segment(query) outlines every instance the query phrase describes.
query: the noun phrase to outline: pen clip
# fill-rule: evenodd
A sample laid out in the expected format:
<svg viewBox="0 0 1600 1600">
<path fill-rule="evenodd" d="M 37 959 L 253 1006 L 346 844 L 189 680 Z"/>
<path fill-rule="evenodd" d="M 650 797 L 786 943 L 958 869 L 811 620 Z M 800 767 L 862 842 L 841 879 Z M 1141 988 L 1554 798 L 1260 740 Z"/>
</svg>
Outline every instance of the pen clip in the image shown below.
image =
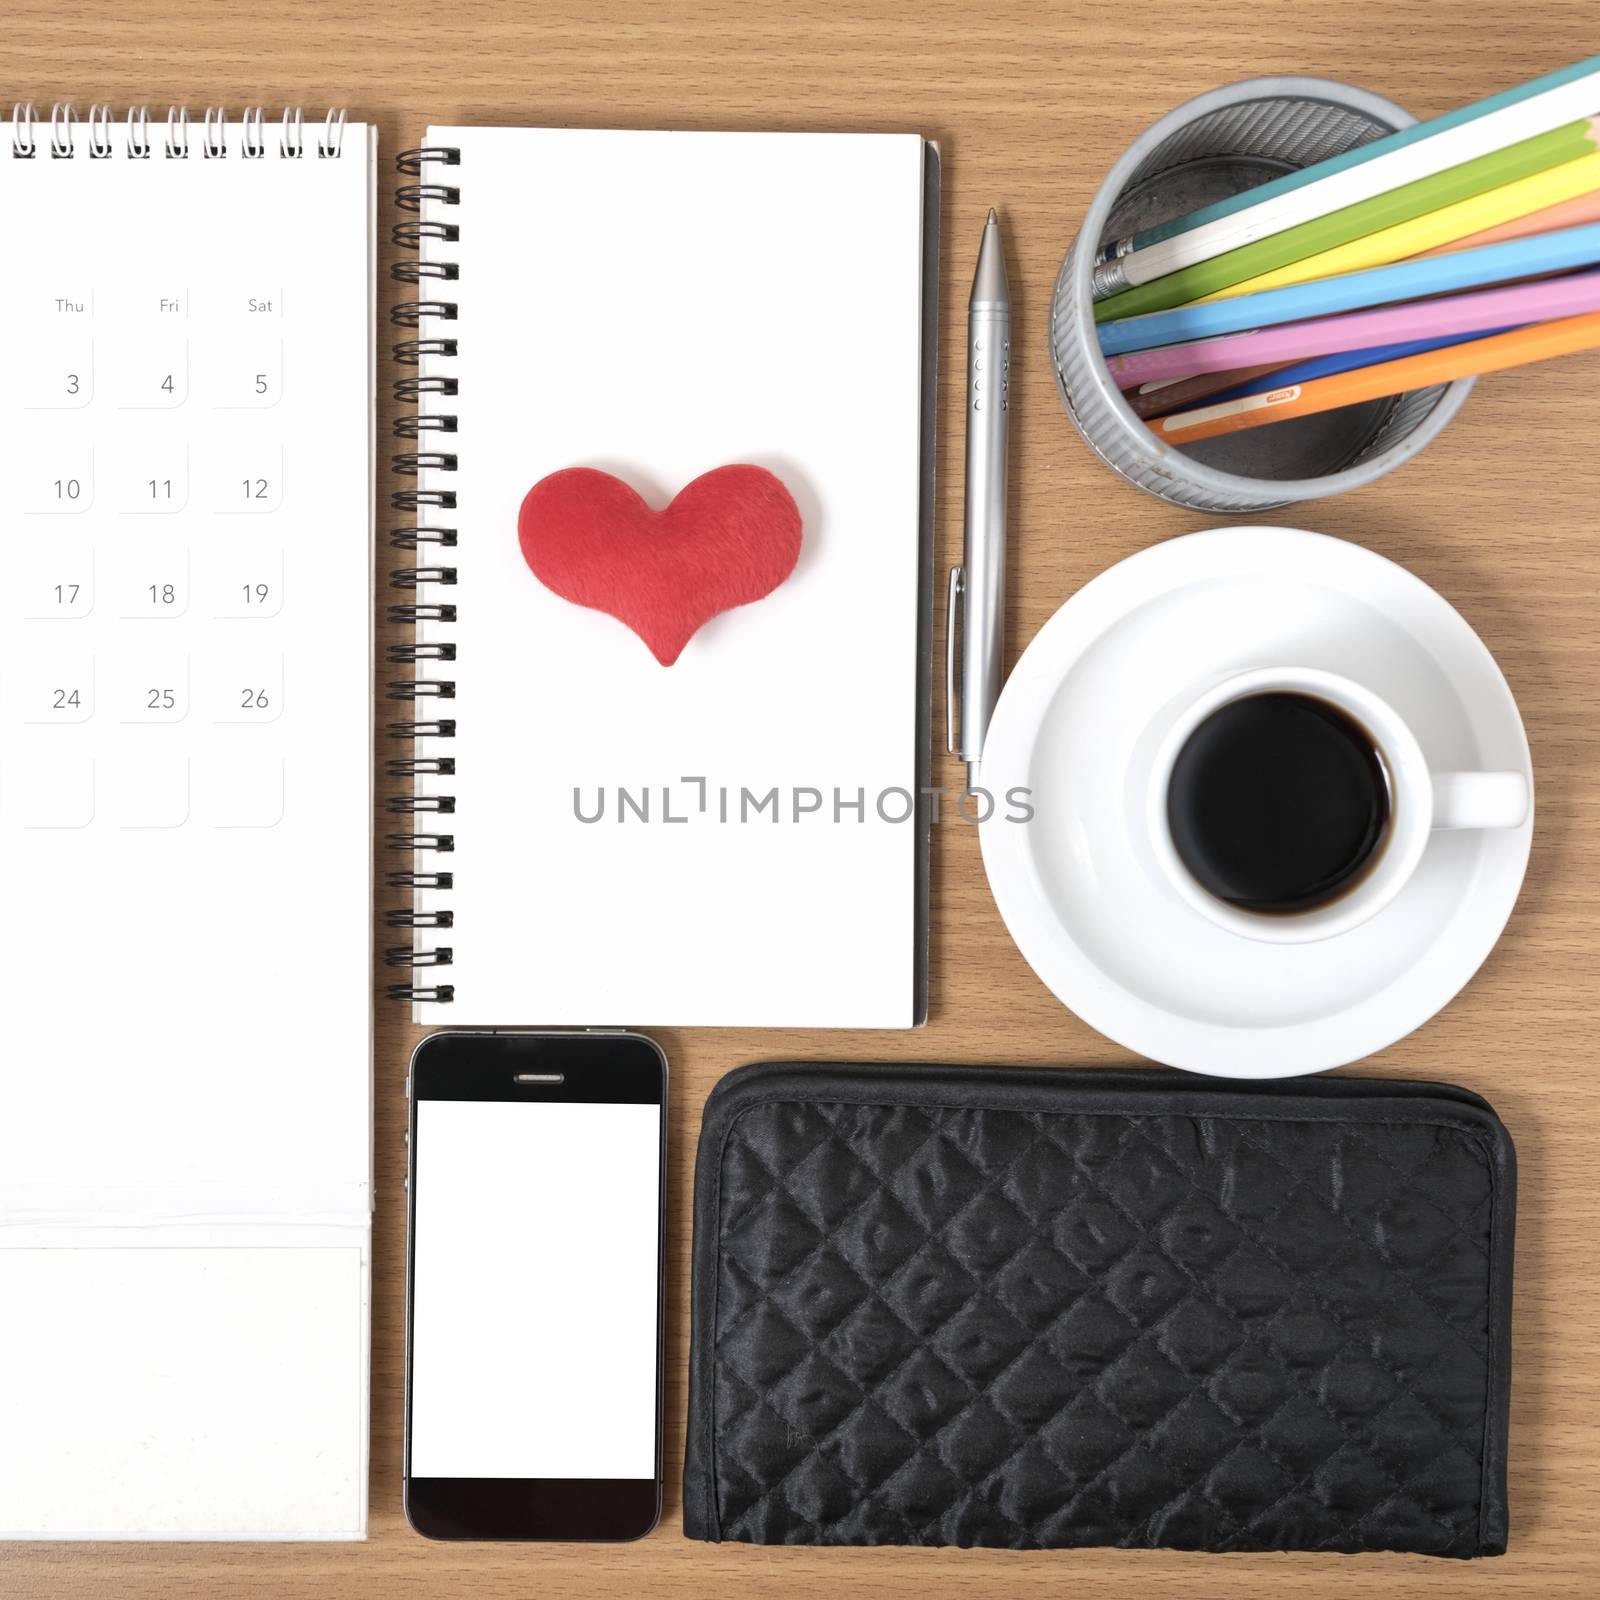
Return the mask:
<svg viewBox="0 0 1600 1600">
<path fill-rule="evenodd" d="M 946 680 L 946 706 L 947 754 L 957 754 L 956 724 L 958 691 L 958 665 L 956 649 L 956 637 L 959 605 L 964 592 L 964 570 L 960 565 L 950 568 L 947 597 Z"/>
</svg>

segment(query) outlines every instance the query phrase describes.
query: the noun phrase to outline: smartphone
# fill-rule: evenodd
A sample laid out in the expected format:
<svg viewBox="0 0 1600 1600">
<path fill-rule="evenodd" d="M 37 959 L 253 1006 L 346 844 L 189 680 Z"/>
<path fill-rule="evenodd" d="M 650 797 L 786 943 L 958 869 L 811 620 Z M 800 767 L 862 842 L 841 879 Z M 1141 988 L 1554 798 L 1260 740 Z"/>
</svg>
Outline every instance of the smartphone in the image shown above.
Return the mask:
<svg viewBox="0 0 1600 1600">
<path fill-rule="evenodd" d="M 662 1492 L 663 1235 L 667 1062 L 657 1044 L 639 1034 L 597 1032 L 436 1034 L 419 1044 L 410 1067 L 404 1504 L 412 1528 L 431 1539 L 625 1541 L 647 1534 L 659 1520 Z"/>
</svg>

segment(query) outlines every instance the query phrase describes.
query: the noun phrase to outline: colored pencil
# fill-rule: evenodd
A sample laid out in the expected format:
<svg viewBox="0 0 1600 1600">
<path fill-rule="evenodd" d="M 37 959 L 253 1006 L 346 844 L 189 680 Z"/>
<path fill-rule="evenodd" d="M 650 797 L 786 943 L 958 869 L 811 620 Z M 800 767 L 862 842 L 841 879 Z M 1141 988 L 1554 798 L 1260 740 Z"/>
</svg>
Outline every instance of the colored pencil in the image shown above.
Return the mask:
<svg viewBox="0 0 1600 1600">
<path fill-rule="evenodd" d="M 1267 378 L 1286 369 L 1291 363 L 1269 363 L 1235 370 L 1204 373 L 1170 382 L 1151 385 L 1124 393 L 1124 398 L 1137 417 L 1147 419 L 1190 407 L 1198 401 L 1214 397 L 1248 379 Z"/>
<path fill-rule="evenodd" d="M 1425 256 L 1434 256 L 1600 221 L 1600 191 L 1595 191 L 1514 220 L 1421 253 Z"/>
<path fill-rule="evenodd" d="M 1102 300 L 1094 306 L 1095 321 L 1101 322 L 1168 309 L 1183 304 L 1219 298 L 1228 293 L 1251 292 L 1380 265 L 1417 253 L 1422 244 L 1371 257 L 1367 240 L 1396 231 L 1396 225 L 1424 222 L 1441 211 L 1527 178 L 1572 165 L 1600 149 L 1597 119 L 1586 118 L 1294 227 Z M 1315 270 L 1311 264 L 1342 253 L 1356 256 L 1329 270 Z M 1476 215 L 1462 232 L 1484 224 Z M 1567 190 L 1552 197 L 1561 200 L 1577 190 Z M 1429 244 L 1450 234 L 1428 236 Z M 1586 182 L 1592 175 L 1588 169 L 1581 176 Z"/>
<path fill-rule="evenodd" d="M 1600 66 L 1578 78 L 1347 169 L 1318 178 L 1304 186 L 1133 252 L 1095 275 L 1109 289 L 1139 285 L 1326 214 L 1546 132 L 1600 111 Z"/>
<path fill-rule="evenodd" d="M 1513 331 L 1506 327 L 1474 333 L 1445 335 L 1332 353 L 1278 368 L 1271 374 L 1255 376 L 1225 390 L 1218 391 L 1210 398 L 1217 404 L 1366 367 Z M 1162 414 L 1179 408 L 1169 407 Z M 1158 395 L 1164 391 L 1157 389 L 1152 393 Z"/>
<path fill-rule="evenodd" d="M 1309 382 L 1275 388 L 1266 393 L 1172 414 L 1148 424 L 1165 443 L 1186 444 L 1295 417 L 1310 415 L 1494 371 L 1504 370 L 1600 347 L 1600 311 L 1523 328 L 1514 331 Z"/>
<path fill-rule="evenodd" d="M 1371 141 L 1314 164 L 1154 226 L 1105 247 L 1101 259 L 1109 261 L 1218 220 L 1303 187 L 1323 177 L 1342 172 L 1487 115 L 1600 71 L 1600 56 L 1595 56 L 1450 112 Z"/>
<path fill-rule="evenodd" d="M 1556 279 L 1462 294 L 1141 351 L 1112 358 L 1107 367 L 1121 388 L 1184 379 L 1198 374 L 1277 366 L 1334 352 L 1417 338 L 1486 331 L 1600 310 L 1600 270 Z"/>
<path fill-rule="evenodd" d="M 1408 261 L 1329 279 L 1202 304 L 1195 304 L 1103 325 L 1098 330 L 1101 349 L 1107 357 L 1188 340 L 1207 338 L 1373 306 L 1588 266 L 1600 260 L 1600 223 L 1440 256 Z"/>
<path fill-rule="evenodd" d="M 1424 254 L 1435 245 L 1446 244 L 1510 220 L 1517 220 L 1568 200 L 1600 192 L 1600 146 L 1595 152 L 1571 159 L 1406 220 L 1197 298 L 1219 299 L 1384 265 Z M 1465 173 L 1466 166 L 1452 172 Z"/>
</svg>

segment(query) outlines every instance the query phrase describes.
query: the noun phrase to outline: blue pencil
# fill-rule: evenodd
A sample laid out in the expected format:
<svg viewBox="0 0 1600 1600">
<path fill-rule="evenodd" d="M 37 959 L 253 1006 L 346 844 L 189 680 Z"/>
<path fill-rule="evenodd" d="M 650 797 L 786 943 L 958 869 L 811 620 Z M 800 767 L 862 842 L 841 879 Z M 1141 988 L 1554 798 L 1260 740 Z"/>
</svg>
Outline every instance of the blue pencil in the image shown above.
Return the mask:
<svg viewBox="0 0 1600 1600">
<path fill-rule="evenodd" d="M 1142 231 L 1127 239 L 1109 244 L 1101 249 L 1100 260 L 1110 260 L 1241 211 L 1260 202 L 1292 191 L 1312 181 L 1342 171 L 1575 80 L 1600 67 L 1599 55 L 1451 112 L 1401 130 Z"/>
<path fill-rule="evenodd" d="M 1102 324 L 1097 330 L 1102 351 L 1108 357 L 1185 341 L 1245 331 L 1403 300 L 1410 300 L 1586 266 L 1600 262 L 1600 222 L 1436 257 L 1425 257 L 1360 272 Z"/>
<path fill-rule="evenodd" d="M 1371 365 L 1512 331 L 1507 327 L 1494 329 L 1440 336 L 1340 352 L 1306 360 L 1207 397 L 1208 405 L 1260 393 Z"/>
</svg>

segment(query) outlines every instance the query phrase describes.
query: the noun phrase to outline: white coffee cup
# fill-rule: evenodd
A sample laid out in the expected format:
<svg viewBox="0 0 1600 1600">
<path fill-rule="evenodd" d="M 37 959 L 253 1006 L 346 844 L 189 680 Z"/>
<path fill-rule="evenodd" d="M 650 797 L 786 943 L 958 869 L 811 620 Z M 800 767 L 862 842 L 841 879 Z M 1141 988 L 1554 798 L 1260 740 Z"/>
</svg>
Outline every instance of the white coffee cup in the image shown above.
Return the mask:
<svg viewBox="0 0 1600 1600">
<path fill-rule="evenodd" d="M 1157 740 L 1149 774 L 1143 823 L 1156 860 L 1167 882 L 1193 909 L 1223 929 L 1259 941 L 1288 944 L 1327 939 L 1346 932 L 1373 917 L 1396 898 L 1418 868 L 1433 830 L 1519 827 L 1527 818 L 1530 796 L 1526 775 L 1518 771 L 1431 772 L 1415 733 L 1386 701 L 1351 679 L 1316 668 L 1268 667 L 1231 673 L 1179 703 Z M 1174 766 L 1190 735 L 1215 711 L 1237 700 L 1268 693 L 1295 693 L 1315 697 L 1345 712 L 1371 735 L 1389 785 L 1389 818 L 1385 836 L 1361 878 L 1328 904 L 1297 913 L 1258 913 L 1236 907 L 1214 896 L 1193 877 L 1179 855 L 1168 820 L 1168 794 Z"/>
</svg>

